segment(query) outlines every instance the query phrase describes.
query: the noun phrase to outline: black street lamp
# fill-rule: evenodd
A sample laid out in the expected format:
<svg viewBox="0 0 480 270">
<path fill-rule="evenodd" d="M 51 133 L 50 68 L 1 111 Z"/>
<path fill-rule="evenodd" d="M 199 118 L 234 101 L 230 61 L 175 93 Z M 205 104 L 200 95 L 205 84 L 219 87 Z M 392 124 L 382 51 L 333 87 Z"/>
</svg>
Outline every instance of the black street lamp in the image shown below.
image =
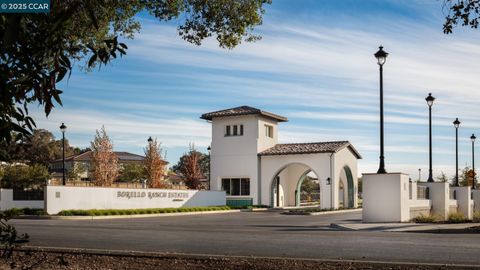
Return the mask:
<svg viewBox="0 0 480 270">
<path fill-rule="evenodd" d="M 60 129 L 62 133 L 62 145 L 63 150 L 62 157 L 62 183 L 65 187 L 66 183 L 65 170 L 65 133 L 67 128 L 62 121 L 62 123 L 60 127 Z"/>
<path fill-rule="evenodd" d="M 208 185 L 208 189 L 211 190 L 211 146 L 209 146 L 207 147 L 208 155 L 208 183 L 209 183 Z"/>
<path fill-rule="evenodd" d="M 152 137 L 150 136 L 147 141 L 148 141 L 148 142 L 150 145 L 153 141 Z"/>
<path fill-rule="evenodd" d="M 422 181 L 421 180 L 421 168 L 418 169 L 419 175 L 418 182 Z"/>
<path fill-rule="evenodd" d="M 429 175 L 427 181 L 428 182 L 434 182 L 432 172 L 432 106 L 435 99 L 431 94 L 430 92 L 429 94 L 425 99 L 429 108 Z"/>
<path fill-rule="evenodd" d="M 472 185 L 472 189 L 475 189 L 475 168 L 474 155 L 475 157 L 474 152 L 474 146 L 475 140 L 476 138 L 474 134 L 472 134 L 470 138 L 472 143 L 472 168 L 473 174 Z"/>
<path fill-rule="evenodd" d="M 459 180 L 458 173 L 458 129 L 461 122 L 460 122 L 457 117 L 453 123 L 455 128 L 456 134 L 456 167 L 455 182 L 455 186 L 459 186 L 458 178 Z"/>
<path fill-rule="evenodd" d="M 380 82 L 380 161 L 379 168 L 377 172 L 379 174 L 381 174 L 386 173 L 384 159 L 384 122 L 383 99 L 383 66 L 385 62 L 388 55 L 388 53 L 384 51 L 382 46 L 380 46 L 379 49 L 374 55 L 377 60 L 378 66 L 379 64 Z"/>
</svg>

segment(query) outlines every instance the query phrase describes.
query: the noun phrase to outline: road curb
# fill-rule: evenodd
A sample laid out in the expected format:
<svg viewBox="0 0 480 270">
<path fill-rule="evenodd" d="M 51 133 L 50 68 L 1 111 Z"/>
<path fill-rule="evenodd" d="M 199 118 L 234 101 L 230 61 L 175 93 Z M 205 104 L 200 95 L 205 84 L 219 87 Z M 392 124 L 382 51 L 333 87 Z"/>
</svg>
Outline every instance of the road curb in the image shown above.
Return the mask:
<svg viewBox="0 0 480 270">
<path fill-rule="evenodd" d="M 346 224 L 338 223 L 333 223 L 329 225 L 332 228 L 344 230 L 349 231 L 370 231 L 393 232 L 428 232 L 456 230 L 468 230 L 469 228 L 476 227 L 480 226 L 480 223 L 466 223 L 456 224 L 448 223 L 444 224 L 402 223 L 344 223 Z"/>
<path fill-rule="evenodd" d="M 330 211 L 320 212 L 316 212 L 308 213 L 311 215 L 315 216 L 320 215 L 337 214 L 344 213 L 361 212 L 362 210 L 362 208 L 357 208 L 359 209 L 354 209 L 340 210 Z"/>
</svg>

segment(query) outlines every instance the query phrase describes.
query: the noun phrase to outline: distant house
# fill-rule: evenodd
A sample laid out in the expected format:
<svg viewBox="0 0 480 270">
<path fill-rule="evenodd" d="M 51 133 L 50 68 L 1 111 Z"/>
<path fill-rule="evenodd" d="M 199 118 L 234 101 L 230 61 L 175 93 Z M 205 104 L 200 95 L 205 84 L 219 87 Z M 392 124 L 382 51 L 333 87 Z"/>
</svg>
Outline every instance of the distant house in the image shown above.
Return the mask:
<svg viewBox="0 0 480 270">
<path fill-rule="evenodd" d="M 74 168 L 81 172 L 78 175 L 81 180 L 90 180 L 90 172 L 92 156 L 92 151 L 88 151 L 81 154 L 75 155 L 70 156 L 65 158 L 65 168 L 66 172 Z M 139 155 L 127 152 L 114 152 L 118 158 L 118 162 L 120 169 L 126 164 L 136 163 L 139 164 L 143 164 L 144 156 Z M 58 159 L 51 162 L 49 166 L 50 170 L 52 173 L 52 178 L 57 179 L 62 179 L 62 173 L 63 159 Z"/>
</svg>

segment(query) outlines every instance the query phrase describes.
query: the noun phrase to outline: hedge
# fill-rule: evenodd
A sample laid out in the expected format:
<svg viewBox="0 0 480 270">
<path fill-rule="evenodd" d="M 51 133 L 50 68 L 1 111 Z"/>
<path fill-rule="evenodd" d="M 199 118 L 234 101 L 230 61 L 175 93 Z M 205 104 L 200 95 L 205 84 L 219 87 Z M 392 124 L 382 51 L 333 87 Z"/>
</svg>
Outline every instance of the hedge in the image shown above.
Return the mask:
<svg viewBox="0 0 480 270">
<path fill-rule="evenodd" d="M 225 206 L 211 206 L 209 207 L 192 207 L 170 208 L 159 208 L 137 209 L 109 209 L 101 210 L 97 209 L 87 210 L 64 210 L 58 213 L 59 216 L 98 216 L 121 215 L 128 215 L 151 214 L 178 213 L 187 212 L 213 211 L 227 210 L 231 210 L 232 208 Z"/>
</svg>

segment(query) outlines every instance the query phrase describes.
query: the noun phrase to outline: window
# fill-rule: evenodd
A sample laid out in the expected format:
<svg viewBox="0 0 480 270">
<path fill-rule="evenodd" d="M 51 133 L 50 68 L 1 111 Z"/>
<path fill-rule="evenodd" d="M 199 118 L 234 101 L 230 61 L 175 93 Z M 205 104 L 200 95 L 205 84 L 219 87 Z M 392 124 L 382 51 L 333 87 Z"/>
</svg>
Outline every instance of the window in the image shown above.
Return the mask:
<svg viewBox="0 0 480 270">
<path fill-rule="evenodd" d="M 241 125 L 227 125 L 225 128 L 225 137 L 230 136 L 243 136 L 244 132 L 244 128 L 242 123 Z"/>
<path fill-rule="evenodd" d="M 268 137 L 273 138 L 273 126 L 267 125 L 265 125 L 265 135 Z"/>
<path fill-rule="evenodd" d="M 222 181 L 222 190 L 226 191 L 226 194 L 230 196 L 246 196 L 250 195 L 250 179 L 248 178 L 223 178 Z"/>
<path fill-rule="evenodd" d="M 234 196 L 238 196 L 241 195 L 240 190 L 240 179 L 238 178 L 233 178 L 235 179 L 231 179 L 231 188 L 230 195 Z"/>
<path fill-rule="evenodd" d="M 231 126 L 227 125 L 226 128 L 225 136 L 231 136 Z"/>
<path fill-rule="evenodd" d="M 230 179 L 222 179 L 222 190 L 226 191 L 226 195 L 230 195 Z"/>
</svg>

